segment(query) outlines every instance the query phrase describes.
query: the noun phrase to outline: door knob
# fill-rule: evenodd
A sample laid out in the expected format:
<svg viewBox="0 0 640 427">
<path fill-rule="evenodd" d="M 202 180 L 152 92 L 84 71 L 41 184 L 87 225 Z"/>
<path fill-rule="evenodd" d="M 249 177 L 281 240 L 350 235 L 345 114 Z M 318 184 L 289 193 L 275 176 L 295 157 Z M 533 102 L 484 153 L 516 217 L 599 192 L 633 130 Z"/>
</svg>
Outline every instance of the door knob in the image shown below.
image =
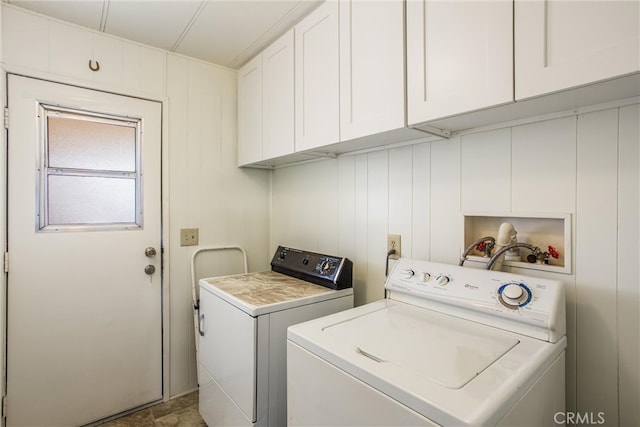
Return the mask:
<svg viewBox="0 0 640 427">
<path fill-rule="evenodd" d="M 156 269 L 154 265 L 147 265 L 146 267 L 145 265 L 144 272 L 148 275 L 153 275 Z"/>
<path fill-rule="evenodd" d="M 145 256 L 150 257 L 154 257 L 157 253 L 155 248 L 151 247 L 147 247 L 145 250 Z"/>
</svg>

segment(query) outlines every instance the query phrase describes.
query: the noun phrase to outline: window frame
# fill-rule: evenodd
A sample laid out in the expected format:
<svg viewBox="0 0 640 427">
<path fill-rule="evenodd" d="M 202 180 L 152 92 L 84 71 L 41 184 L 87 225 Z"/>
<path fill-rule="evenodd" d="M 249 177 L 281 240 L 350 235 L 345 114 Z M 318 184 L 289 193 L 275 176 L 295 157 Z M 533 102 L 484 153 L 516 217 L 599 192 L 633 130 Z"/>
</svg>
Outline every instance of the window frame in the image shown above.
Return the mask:
<svg viewBox="0 0 640 427">
<path fill-rule="evenodd" d="M 142 119 L 138 118 L 93 112 L 43 103 L 39 103 L 38 107 L 39 137 L 39 149 L 37 189 L 36 231 L 43 232 L 123 230 L 132 230 L 143 229 L 143 182 L 142 159 L 142 142 L 143 126 Z M 89 121 L 95 123 L 132 127 L 135 131 L 135 171 L 126 171 L 89 169 L 65 167 L 49 167 L 49 143 L 48 120 L 51 116 L 67 119 Z M 116 179 L 123 178 L 135 180 L 135 222 L 120 222 L 106 223 L 102 222 L 88 223 L 53 224 L 49 223 L 49 176 L 63 176 L 92 177 L 99 178 Z"/>
</svg>

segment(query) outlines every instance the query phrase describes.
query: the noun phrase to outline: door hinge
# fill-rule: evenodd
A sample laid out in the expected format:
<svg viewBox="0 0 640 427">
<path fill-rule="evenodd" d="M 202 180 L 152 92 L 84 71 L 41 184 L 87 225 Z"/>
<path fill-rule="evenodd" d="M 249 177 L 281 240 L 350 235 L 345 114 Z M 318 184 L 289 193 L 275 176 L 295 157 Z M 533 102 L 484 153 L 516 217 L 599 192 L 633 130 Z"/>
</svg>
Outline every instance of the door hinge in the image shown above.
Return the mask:
<svg viewBox="0 0 640 427">
<path fill-rule="evenodd" d="M 6 252 L 4 254 L 4 272 L 7 273 L 9 272 L 9 254 L 10 253 Z"/>
<path fill-rule="evenodd" d="M 2 417 L 6 419 L 7 417 L 7 395 L 4 395 L 2 398 Z"/>
<path fill-rule="evenodd" d="M 9 109 L 10 108 L 6 107 L 4 109 L 4 125 L 5 129 L 9 129 Z"/>
</svg>

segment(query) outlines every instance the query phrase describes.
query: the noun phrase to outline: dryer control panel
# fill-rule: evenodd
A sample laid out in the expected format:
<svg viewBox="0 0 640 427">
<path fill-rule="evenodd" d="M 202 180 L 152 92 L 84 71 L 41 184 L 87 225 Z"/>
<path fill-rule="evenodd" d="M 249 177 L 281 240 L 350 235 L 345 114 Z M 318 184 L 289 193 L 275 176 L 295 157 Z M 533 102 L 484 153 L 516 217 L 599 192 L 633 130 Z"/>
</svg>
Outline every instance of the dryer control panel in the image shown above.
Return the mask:
<svg viewBox="0 0 640 427">
<path fill-rule="evenodd" d="M 333 289 L 343 289 L 352 287 L 352 276 L 353 264 L 348 258 L 344 258 L 301 250 L 287 247 L 279 246 L 271 262 L 272 270 L 284 274 Z"/>
<path fill-rule="evenodd" d="M 459 317 L 498 327 L 553 342 L 566 334 L 565 295 L 564 286 L 560 281 L 499 271 L 493 271 L 425 261 L 402 258 L 397 262 L 384 287 L 389 291 L 389 298 L 406 301 L 438 311 Z"/>
</svg>

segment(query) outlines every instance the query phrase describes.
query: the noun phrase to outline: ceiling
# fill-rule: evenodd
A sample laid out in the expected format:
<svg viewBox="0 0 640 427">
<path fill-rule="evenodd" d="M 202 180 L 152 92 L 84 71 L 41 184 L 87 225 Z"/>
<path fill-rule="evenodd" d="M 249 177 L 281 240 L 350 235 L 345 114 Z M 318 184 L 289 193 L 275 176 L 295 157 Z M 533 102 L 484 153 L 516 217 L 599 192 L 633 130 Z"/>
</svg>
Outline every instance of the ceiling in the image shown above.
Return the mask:
<svg viewBox="0 0 640 427">
<path fill-rule="evenodd" d="M 55 18 L 126 39 L 235 69 L 240 67 L 301 19 L 319 4 L 320 0 L 1 0 L 10 4 L 37 12 Z"/>
</svg>

